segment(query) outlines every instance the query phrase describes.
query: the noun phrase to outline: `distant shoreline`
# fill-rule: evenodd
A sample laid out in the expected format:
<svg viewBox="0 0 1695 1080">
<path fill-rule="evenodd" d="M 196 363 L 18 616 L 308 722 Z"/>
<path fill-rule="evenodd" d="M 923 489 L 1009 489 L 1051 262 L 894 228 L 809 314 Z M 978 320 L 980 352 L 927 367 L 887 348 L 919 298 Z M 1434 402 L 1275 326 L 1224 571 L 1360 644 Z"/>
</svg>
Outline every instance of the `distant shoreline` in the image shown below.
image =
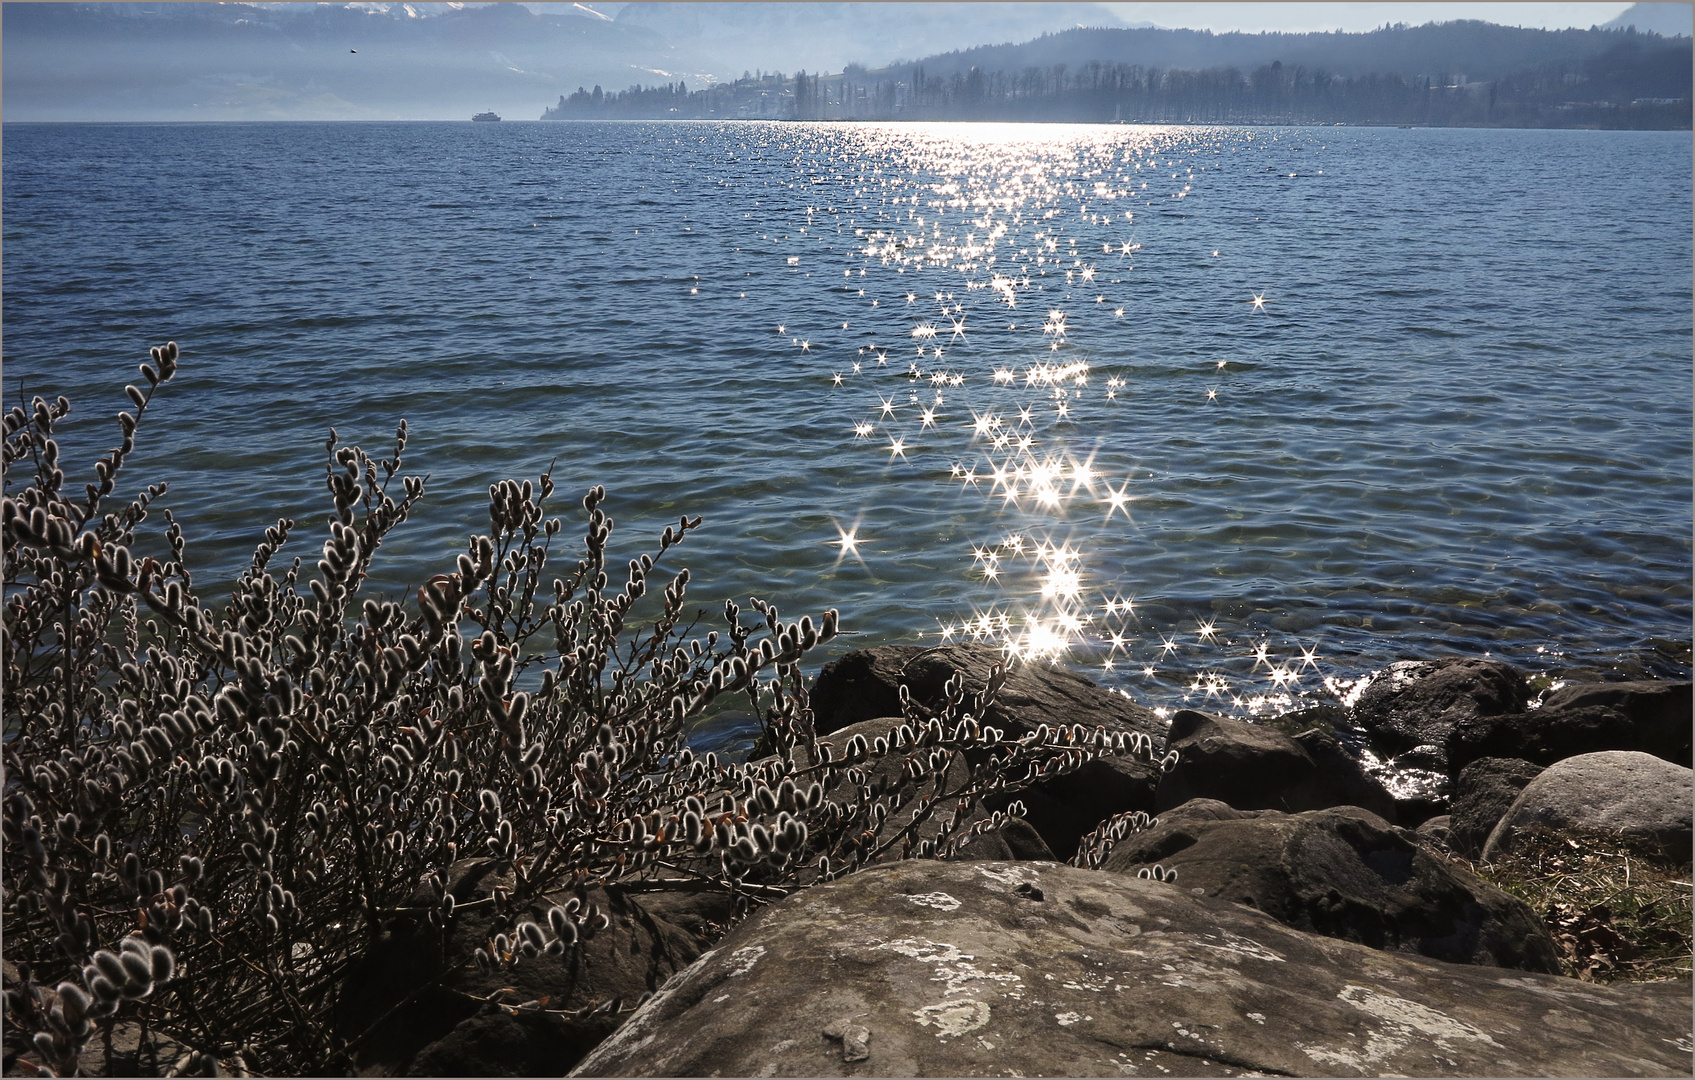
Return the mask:
<svg viewBox="0 0 1695 1080">
<path fill-rule="evenodd" d="M 798 119 L 782 117 L 573 117 L 558 119 L 502 119 L 502 125 L 554 124 L 637 124 L 668 123 L 687 124 L 752 123 L 848 126 L 917 126 L 941 124 L 1175 128 L 1372 129 L 1649 132 L 1690 132 L 1692 125 L 1668 126 L 1608 127 L 1596 125 L 1404 124 L 1390 122 L 1136 121 L 948 119 Z M 368 119 L 7 119 L 2 126 L 196 125 L 425 124 L 473 124 L 470 120 L 447 118 Z"/>
</svg>

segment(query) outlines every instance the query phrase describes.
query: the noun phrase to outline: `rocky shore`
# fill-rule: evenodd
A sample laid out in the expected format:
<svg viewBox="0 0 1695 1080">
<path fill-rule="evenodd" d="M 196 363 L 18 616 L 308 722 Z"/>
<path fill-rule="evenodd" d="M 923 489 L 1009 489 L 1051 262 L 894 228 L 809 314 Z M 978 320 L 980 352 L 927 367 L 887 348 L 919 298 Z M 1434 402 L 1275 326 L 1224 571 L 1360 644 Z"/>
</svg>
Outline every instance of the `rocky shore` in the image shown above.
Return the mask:
<svg viewBox="0 0 1695 1080">
<path fill-rule="evenodd" d="M 1109 758 L 1018 793 L 1026 812 L 979 837 L 952 861 L 890 861 L 748 910 L 686 890 L 605 889 L 608 929 L 566 957 L 543 957 L 504 975 L 433 977 L 475 947 L 471 932 L 452 934 L 439 955 L 419 955 L 399 925 L 358 975 L 345 1028 L 365 1032 L 357 1062 L 374 1075 L 745 1075 L 1690 1075 L 1691 985 L 1686 957 L 1678 979 L 1605 985 L 1571 978 L 1544 915 L 1471 870 L 1535 838 L 1556 837 L 1573 848 L 1609 837 L 1687 881 L 1691 850 L 1691 684 L 1659 682 L 1571 684 L 1535 700 L 1521 673 L 1492 659 L 1395 664 L 1346 709 L 1328 708 L 1262 725 L 1184 709 L 1167 718 L 1056 666 L 1020 664 L 983 720 L 1016 735 L 1049 723 L 1144 733 L 1180 755 L 1175 769 Z M 818 732 L 825 742 L 890 732 L 903 692 L 926 701 L 956 674 L 981 687 L 999 654 L 975 646 L 884 647 L 855 652 L 824 668 L 812 692 Z M 1395 798 L 1361 762 L 1362 751 L 1419 763 L 1441 776 L 1437 795 Z M 1159 820 L 1116 841 L 1089 869 L 1067 864 L 1102 820 L 1138 811 Z M 450 888 L 463 906 L 498 895 L 500 866 L 468 859 Z"/>
</svg>

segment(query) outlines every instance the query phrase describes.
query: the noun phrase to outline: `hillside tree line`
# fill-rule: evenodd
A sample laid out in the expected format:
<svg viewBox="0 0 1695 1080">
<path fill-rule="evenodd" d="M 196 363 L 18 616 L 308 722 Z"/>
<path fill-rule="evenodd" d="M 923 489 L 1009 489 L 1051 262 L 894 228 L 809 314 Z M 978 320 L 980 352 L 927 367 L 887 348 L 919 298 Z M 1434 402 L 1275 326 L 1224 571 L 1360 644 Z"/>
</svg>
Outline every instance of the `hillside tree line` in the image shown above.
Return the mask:
<svg viewBox="0 0 1695 1080">
<path fill-rule="evenodd" d="M 1212 54 L 1248 57 L 1282 40 L 1292 59 L 1269 58 L 1252 66 L 1229 63 L 1193 67 L 1111 57 L 1140 53 L 1129 31 L 1072 31 L 1020 45 L 970 50 L 870 71 L 853 64 L 837 75 L 762 73 L 692 91 L 681 83 L 605 92 L 598 87 L 561 97 L 542 119 L 640 119 L 947 120 L 1236 124 L 1240 123 L 1688 129 L 1691 117 L 1692 51 L 1689 40 L 1625 31 L 1526 31 L 1473 22 L 1382 30 L 1369 35 L 1220 35 Z M 1421 72 L 1388 61 L 1383 38 L 1397 36 L 1429 66 Z M 1492 62 L 1470 45 L 1482 38 L 1501 40 Z M 1204 53 L 1188 46 L 1172 52 L 1200 57 Z M 1443 52 L 1461 62 L 1428 60 Z M 1015 60 L 1039 58 L 1052 62 L 1012 64 Z"/>
</svg>

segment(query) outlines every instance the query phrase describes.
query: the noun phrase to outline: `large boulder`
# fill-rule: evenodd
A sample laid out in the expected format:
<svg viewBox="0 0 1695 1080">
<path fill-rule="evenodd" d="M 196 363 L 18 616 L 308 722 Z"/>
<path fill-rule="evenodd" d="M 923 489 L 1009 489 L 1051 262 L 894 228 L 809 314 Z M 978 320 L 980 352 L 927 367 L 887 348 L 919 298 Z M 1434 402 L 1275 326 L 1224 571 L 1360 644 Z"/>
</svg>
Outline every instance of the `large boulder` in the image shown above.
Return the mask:
<svg viewBox="0 0 1695 1080">
<path fill-rule="evenodd" d="M 1312 808 L 1308 806 L 1291 807 L 1288 802 L 1295 792 L 1311 787 L 1318 769 L 1308 753 L 1293 738 L 1273 729 L 1186 709 L 1173 713 L 1167 735 L 1167 748 L 1181 754 L 1177 766 L 1161 780 L 1156 805 L 1162 811 L 1198 798 L 1215 799 L 1240 810 Z"/>
<path fill-rule="evenodd" d="M 990 798 L 985 802 L 991 809 L 1002 810 L 1015 798 L 1026 806 L 1025 817 L 1051 851 L 1063 860 L 1069 860 L 1077 851 L 1081 838 L 1107 819 L 1131 811 L 1153 812 L 1161 774 L 1156 766 L 1129 757 L 1113 757 L 1094 760 L 1066 776 L 1040 781 L 1015 794 Z"/>
<path fill-rule="evenodd" d="M 1140 732 L 1157 740 L 1164 736 L 1166 724 L 1153 710 L 1135 703 L 1126 695 L 1100 687 L 1090 679 L 1050 662 L 1020 659 L 1009 664 L 1005 685 L 982 719 L 1017 735 L 1033 730 L 1041 724 L 1081 724 L 1088 727 L 1103 726 L 1112 731 Z M 914 697 L 925 703 L 939 703 L 945 683 L 956 674 L 963 674 L 967 691 L 976 691 L 986 685 L 993 667 L 1008 662 L 998 647 L 963 643 L 928 649 L 908 660 L 902 674 Z"/>
<path fill-rule="evenodd" d="M 967 644 L 924 649 L 905 646 L 884 646 L 848 654 L 823 669 L 810 694 L 818 732 L 822 735 L 866 719 L 900 715 L 899 688 L 903 685 L 920 705 L 935 709 L 943 702 L 943 685 L 956 674 L 962 675 L 968 693 L 983 691 L 993 667 L 1007 660 L 994 646 Z M 1067 669 L 1039 661 L 1014 661 L 996 702 L 977 718 L 1015 738 L 1039 727 L 1076 724 L 1164 738 L 1166 724 L 1154 712 Z M 1107 818 L 1132 810 L 1152 811 L 1160 773 L 1157 767 L 1130 758 L 1103 758 L 1069 775 L 1039 782 L 1018 794 L 990 801 L 991 809 L 1001 809 L 1015 797 L 1026 805 L 1026 818 L 1053 852 L 1070 859 L 1081 837 Z"/>
<path fill-rule="evenodd" d="M 906 663 L 926 650 L 922 646 L 889 645 L 853 651 L 823 666 L 809 691 L 816 732 L 824 734 L 871 719 L 902 715 L 898 689 Z"/>
<path fill-rule="evenodd" d="M 1005 684 L 996 701 L 978 720 L 998 726 L 1015 736 L 1032 731 L 1039 725 L 1080 724 L 1163 737 L 1166 725 L 1154 712 L 1067 669 L 1038 660 L 1008 660 L 998 647 L 979 644 L 958 644 L 925 649 L 911 646 L 886 646 L 853 652 L 824 667 L 810 693 L 817 731 L 822 735 L 865 719 L 900 715 L 899 686 L 906 685 L 912 697 L 927 708 L 940 705 L 944 684 L 956 674 L 962 674 L 967 692 L 981 692 L 995 665 L 1008 665 Z"/>
<path fill-rule="evenodd" d="M 716 850 L 703 856 L 682 850 L 670 856 L 668 869 L 625 880 L 618 885 L 648 912 L 694 935 L 702 947 L 721 936 L 726 928 L 744 916 L 752 900 L 729 893 L 709 880 L 718 875 L 720 856 Z M 843 805 L 857 802 L 864 794 L 854 774 L 890 809 L 879 831 L 879 842 L 897 836 L 913 822 L 921 809 L 920 797 L 933 793 L 934 774 L 926 770 L 918 780 L 905 770 L 912 748 L 869 755 L 856 769 L 839 771 L 823 791 L 826 798 Z M 1030 831 L 1023 821 L 1011 820 L 1004 825 L 982 833 L 965 845 L 976 859 L 1035 857 L 1052 858 L 1052 853 L 1038 842 L 1028 856 L 1019 855 Z M 817 739 L 817 746 L 842 763 L 849 742 L 857 736 L 869 743 L 885 738 L 891 747 L 904 720 L 890 716 L 856 722 Z M 803 793 L 816 775 L 808 772 L 822 764 L 822 755 L 815 757 L 802 742 L 790 747 L 792 776 Z M 957 800 L 941 798 L 916 831 L 914 841 L 936 841 Z M 950 756 L 946 770 L 946 792 L 958 793 L 969 785 L 969 767 L 956 756 Z M 742 881 L 756 889 L 774 885 L 782 875 L 770 864 L 748 868 Z M 723 797 L 742 792 L 710 785 L 701 796 L 712 807 Z M 967 829 L 991 815 L 980 806 L 962 817 L 960 825 Z M 749 761 L 750 769 L 773 769 L 778 757 L 770 755 Z M 900 842 L 870 861 L 885 861 L 903 857 Z"/>
<path fill-rule="evenodd" d="M 1313 728 L 1294 735 L 1294 740 L 1311 758 L 1317 770 L 1315 786 L 1319 802 L 1324 805 L 1349 805 L 1362 807 L 1393 823 L 1400 823 L 1403 810 L 1400 802 L 1389 793 L 1383 784 L 1366 772 L 1360 759 L 1343 744 L 1332 731 L 1322 728 Z"/>
<path fill-rule="evenodd" d="M 1057 861 L 1053 853 L 1032 825 L 1020 818 L 1009 818 L 1000 826 L 977 835 L 966 842 L 951 858 L 956 861 Z"/>
<path fill-rule="evenodd" d="M 1692 720 L 1687 683 L 1627 683 L 1569 687 L 1556 692 L 1540 708 L 1524 713 L 1472 718 L 1454 725 L 1446 748 L 1451 769 L 1457 770 L 1482 757 L 1516 757 L 1548 765 L 1565 758 L 1609 750 L 1636 750 L 1686 766 L 1690 765 Z"/>
<path fill-rule="evenodd" d="M 1421 843 L 1443 853 L 1449 853 L 1452 849 L 1450 844 L 1451 824 L 1450 815 L 1439 815 L 1430 818 L 1419 824 L 1414 830 L 1415 835 Z"/>
<path fill-rule="evenodd" d="M 904 805 L 889 814 L 881 829 L 881 837 L 894 837 L 910 826 L 920 810 L 922 796 L 933 792 L 928 774 L 917 780 L 905 771 L 906 755 L 896 752 L 874 759 L 865 766 L 864 785 L 902 796 Z M 1055 859 L 1054 853 L 1031 824 L 1022 818 L 1010 818 L 1002 825 L 976 835 L 950 857 L 978 861 L 996 859 Z M 897 730 L 906 722 L 898 716 L 888 716 L 856 722 L 817 739 L 820 748 L 829 747 L 838 762 L 852 738 L 860 736 L 871 744 L 881 737 L 894 744 Z M 944 797 L 914 834 L 914 841 L 937 840 L 954 800 Z M 947 792 L 957 792 L 969 786 L 968 764 L 958 757 L 952 757 L 947 768 Z M 845 773 L 824 791 L 827 799 L 853 801 L 859 788 Z M 791 748 L 796 769 L 804 771 L 819 764 L 802 743 Z M 991 815 L 989 809 L 980 805 L 957 822 L 963 828 L 970 828 Z M 902 846 L 896 845 L 874 861 L 889 861 L 903 856 Z M 723 898 L 709 893 L 703 896 L 704 902 L 722 904 Z M 1102 819 L 1096 818 L 1088 824 L 1090 829 Z"/>
<path fill-rule="evenodd" d="M 1456 658 L 1423 662 L 1396 662 L 1369 684 L 1354 705 L 1353 716 L 1379 750 L 1394 755 L 1422 747 L 1436 769 L 1441 770 L 1443 752 L 1454 724 L 1474 718 L 1524 712 L 1528 698 L 1528 687 L 1522 674 L 1507 664 L 1482 658 Z"/>
<path fill-rule="evenodd" d="M 1690 682 L 1648 680 L 1610 683 L 1572 683 L 1552 692 L 1543 700 L 1543 708 L 1553 710 L 1601 705 L 1618 709 L 1637 722 L 1652 725 L 1681 723 L 1683 743 L 1687 748 L 1690 741 L 1690 724 L 1695 703 Z"/>
<path fill-rule="evenodd" d="M 1289 814 L 1268 810 L 1240 812 L 1214 800 L 1199 800 L 1161 814 L 1157 827 L 1119 842 L 1101 868 L 1126 874 L 1156 863 L 1178 871 L 1178 881 L 1189 890 L 1251 906 L 1295 929 L 1356 942 L 1375 948 L 1447 961 L 1559 973 L 1557 948 L 1541 920 L 1521 901 L 1480 880 L 1416 841 L 1417 837 L 1358 807 L 1339 807 Z"/>
<path fill-rule="evenodd" d="M 562 1065 L 579 1061 L 591 1048 L 615 1030 L 623 1016 L 597 1013 L 586 1022 L 573 1018 L 563 1022 L 559 1016 L 539 1011 L 510 1012 L 489 1004 L 463 1020 L 419 1051 L 404 1075 L 416 1077 L 511 1077 L 559 1075 Z M 570 1037 L 559 1029 L 567 1024 L 572 1030 Z"/>
<path fill-rule="evenodd" d="M 602 1076 L 1364 1075 L 1689 1076 L 1690 982 L 1601 987 L 1558 977 L 1419 960 L 1293 930 L 1248 907 L 1193 894 L 1177 885 L 1050 864 L 906 862 L 866 870 L 792 896 L 749 921 L 669 983 L 572 1074 Z"/>
<path fill-rule="evenodd" d="M 615 886 L 553 895 L 523 910 L 496 916 L 495 892 L 515 885 L 510 865 L 490 859 L 467 859 L 456 865 L 447 887 L 459 904 L 444 929 L 410 917 L 397 918 L 343 984 L 335 1022 L 344 1037 L 355 1041 L 353 1057 L 357 1070 L 366 1075 L 480 1076 L 562 1074 L 619 1025 L 642 995 L 653 990 L 700 955 L 701 941 L 648 910 L 636 897 Z M 524 915 L 546 926 L 546 909 L 573 896 L 598 906 L 611 924 L 560 957 L 527 958 L 506 971 L 483 970 L 470 962 L 474 950 Z M 546 1011 L 528 1010 L 512 1015 L 507 1008 L 546 999 Z M 415 900 L 422 909 L 430 899 L 422 892 Z"/>
<path fill-rule="evenodd" d="M 1608 751 L 1569 758 L 1545 769 L 1525 787 L 1489 835 L 1480 857 L 1486 862 L 1511 849 L 1516 832 L 1529 829 L 1617 834 L 1658 848 L 1671 858 L 1685 862 L 1690 861 L 1694 788 L 1691 769 L 1637 751 Z"/>
<path fill-rule="evenodd" d="M 906 755 L 896 752 L 872 759 L 864 768 L 865 787 L 881 788 L 891 794 L 899 793 L 905 800 L 902 806 L 889 814 L 881 829 L 881 837 L 893 837 L 909 827 L 921 809 L 921 797 L 933 791 L 929 774 L 917 780 L 906 772 Z M 1015 849 L 1052 859 L 1052 853 L 1022 820 L 1009 833 L 1006 827 L 981 834 L 967 844 L 978 859 L 1018 858 Z M 868 744 L 882 737 L 893 745 L 896 733 L 905 721 L 894 715 L 856 722 L 817 739 L 820 748 L 829 747 L 839 762 L 852 738 L 860 735 Z M 953 800 L 944 798 L 935 806 L 914 834 L 914 841 L 937 840 Z M 968 764 L 956 755 L 948 760 L 946 790 L 955 793 L 969 786 Z M 852 801 L 860 788 L 844 773 L 825 792 L 825 797 L 839 801 Z M 792 749 L 795 768 L 805 771 L 819 764 L 801 743 Z M 989 811 L 980 806 L 957 823 L 967 828 L 989 816 Z M 878 861 L 901 858 L 902 850 L 898 844 L 880 857 Z"/>
<path fill-rule="evenodd" d="M 1292 738 L 1273 728 L 1182 709 L 1172 716 L 1166 746 L 1180 754 L 1177 766 L 1160 781 L 1156 805 L 1161 811 L 1197 799 L 1216 799 L 1240 810 L 1265 809 L 1299 811 L 1346 804 L 1363 805 L 1389 818 L 1395 814 L 1393 801 L 1383 787 L 1365 775 L 1360 764 L 1318 729 Z"/>
<path fill-rule="evenodd" d="M 1524 759 L 1491 757 L 1472 761 L 1463 768 L 1455 782 L 1449 817 L 1448 847 L 1453 853 L 1469 859 L 1478 859 L 1491 832 L 1523 790 L 1546 767 Z"/>
</svg>

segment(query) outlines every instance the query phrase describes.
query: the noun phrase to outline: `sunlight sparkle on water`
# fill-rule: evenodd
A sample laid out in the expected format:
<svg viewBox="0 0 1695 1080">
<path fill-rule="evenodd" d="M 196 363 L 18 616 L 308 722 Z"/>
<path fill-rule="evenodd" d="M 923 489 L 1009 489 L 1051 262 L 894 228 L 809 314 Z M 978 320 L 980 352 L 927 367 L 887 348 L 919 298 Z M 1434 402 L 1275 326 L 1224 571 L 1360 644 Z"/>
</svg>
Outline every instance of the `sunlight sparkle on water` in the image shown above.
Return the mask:
<svg viewBox="0 0 1695 1080">
<path fill-rule="evenodd" d="M 1263 634 L 1229 631 L 1201 600 L 1173 605 L 1140 585 L 1100 571 L 1166 496 L 1140 460 L 1155 434 L 1119 427 L 1117 410 L 1161 394 L 1173 410 L 1230 408 L 1222 383 L 1146 383 L 1119 341 L 1142 312 L 1137 296 L 1162 286 L 1153 268 L 1168 254 L 1141 222 L 1162 198 L 1188 199 L 1203 214 L 1219 138 L 1191 128 L 920 124 L 855 128 L 861 152 L 834 165 L 842 174 L 784 235 L 805 237 L 805 264 L 859 280 L 822 286 L 817 313 L 788 312 L 777 331 L 792 338 L 797 363 L 822 365 L 830 387 L 864 386 L 864 411 L 851 425 L 850 447 L 881 435 L 879 467 L 921 483 L 935 478 L 961 503 L 959 579 L 970 614 L 938 619 L 931 640 L 995 642 L 1010 655 L 1089 663 L 1118 679 L 1154 680 L 1217 707 L 1256 712 L 1292 700 L 1301 672 L 1317 666 L 1317 645 L 1280 640 L 1281 664 Z M 990 323 L 991 330 L 971 332 L 972 316 L 1034 305 L 1041 321 Z M 837 531 L 838 569 L 846 555 L 862 558 L 856 527 Z M 1246 377 L 1227 355 L 1211 357 L 1213 380 Z M 1265 318 L 1269 289 L 1254 287 L 1245 313 Z M 906 366 L 888 364 L 888 340 L 910 341 Z M 1212 315 L 1241 318 L 1244 309 L 1214 298 Z M 949 416 L 942 413 L 943 391 L 960 396 Z M 782 251 L 781 265 L 797 268 L 802 257 Z"/>
</svg>

